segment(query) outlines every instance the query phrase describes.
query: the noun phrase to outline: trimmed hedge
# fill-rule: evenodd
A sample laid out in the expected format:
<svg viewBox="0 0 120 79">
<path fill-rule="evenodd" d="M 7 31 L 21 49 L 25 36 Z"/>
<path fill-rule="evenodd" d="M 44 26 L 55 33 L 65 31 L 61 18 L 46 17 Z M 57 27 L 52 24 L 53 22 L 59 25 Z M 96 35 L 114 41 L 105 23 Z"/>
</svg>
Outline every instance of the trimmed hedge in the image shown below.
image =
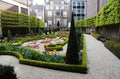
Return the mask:
<svg viewBox="0 0 120 79">
<path fill-rule="evenodd" d="M 0 13 L 1 17 L 1 26 L 3 27 L 42 27 L 43 29 L 44 25 L 44 22 L 40 19 L 39 19 L 34 16 L 29 16 L 25 14 L 17 13 L 19 12 L 14 12 L 6 10 L 0 10 L 1 14 Z M 29 25 L 30 22 L 30 26 Z"/>
<path fill-rule="evenodd" d="M 55 50 L 59 51 L 63 50 L 63 46 L 59 45 L 57 45 L 53 47 L 49 46 L 46 46 L 45 50 L 52 51 L 55 49 Z"/>
<path fill-rule="evenodd" d="M 104 6 L 98 13 L 97 15 L 91 18 L 83 19 L 84 20 L 79 20 L 75 22 L 76 26 L 81 27 L 91 27 L 93 25 L 97 27 L 106 26 L 106 25 L 119 24 L 120 22 L 120 6 L 119 8 L 120 4 L 120 0 L 109 0 L 109 2 L 105 5 Z"/>
<path fill-rule="evenodd" d="M 86 52 L 86 48 L 85 37 L 84 40 L 83 47 L 84 45 L 83 52 L 83 57 L 82 64 L 80 65 L 74 65 L 66 64 L 58 63 L 46 62 L 34 60 L 24 59 L 23 58 L 21 54 L 17 52 L 11 51 L 0 51 L 0 55 L 12 55 L 18 58 L 20 63 L 23 64 L 35 66 L 40 67 L 48 68 L 58 70 L 67 71 L 74 72 L 83 73 L 87 73 L 87 63 Z"/>
</svg>

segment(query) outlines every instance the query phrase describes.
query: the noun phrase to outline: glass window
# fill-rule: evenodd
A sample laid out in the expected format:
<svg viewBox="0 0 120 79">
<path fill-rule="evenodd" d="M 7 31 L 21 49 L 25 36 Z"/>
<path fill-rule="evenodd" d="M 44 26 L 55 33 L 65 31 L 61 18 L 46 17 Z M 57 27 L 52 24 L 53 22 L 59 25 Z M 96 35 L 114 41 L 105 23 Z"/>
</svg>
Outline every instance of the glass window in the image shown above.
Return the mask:
<svg viewBox="0 0 120 79">
<path fill-rule="evenodd" d="M 60 14 L 59 10 L 58 12 L 57 10 L 56 15 L 59 16 Z"/>
<path fill-rule="evenodd" d="M 56 6 L 56 10 L 60 9 L 59 8 L 59 6 Z"/>
<path fill-rule="evenodd" d="M 53 5 L 53 1 L 50 1 L 50 4 Z"/>
<path fill-rule="evenodd" d="M 50 19 L 48 22 L 48 27 L 51 27 L 52 25 L 52 21 Z"/>
<path fill-rule="evenodd" d="M 77 3 L 73 2 L 73 6 L 76 6 L 76 4 Z"/>
<path fill-rule="evenodd" d="M 51 17 L 52 15 L 52 11 L 48 11 L 48 16 Z"/>
<path fill-rule="evenodd" d="M 53 6 L 50 6 L 50 9 L 53 9 Z"/>
<path fill-rule="evenodd" d="M 67 11 L 63 11 L 63 17 L 67 17 Z"/>
<path fill-rule="evenodd" d="M 46 9 L 49 9 L 49 6 L 46 6 Z"/>
<path fill-rule="evenodd" d="M 61 6 L 61 9 L 64 9 L 64 6 Z"/>
<path fill-rule="evenodd" d="M 80 6 L 80 2 L 79 3 L 78 1 L 77 6 Z"/>
<path fill-rule="evenodd" d="M 61 4 L 64 5 L 64 1 L 61 1 Z"/>
</svg>

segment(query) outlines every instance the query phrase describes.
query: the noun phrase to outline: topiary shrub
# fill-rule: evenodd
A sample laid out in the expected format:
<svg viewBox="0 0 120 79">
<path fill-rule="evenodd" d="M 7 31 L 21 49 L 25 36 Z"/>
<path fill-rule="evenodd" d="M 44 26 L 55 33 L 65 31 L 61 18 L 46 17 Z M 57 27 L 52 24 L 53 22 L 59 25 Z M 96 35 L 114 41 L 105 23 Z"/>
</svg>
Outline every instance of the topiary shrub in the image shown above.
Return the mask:
<svg viewBox="0 0 120 79">
<path fill-rule="evenodd" d="M 14 70 L 14 67 L 10 66 L 0 65 L 0 79 L 18 79 Z"/>
<path fill-rule="evenodd" d="M 77 48 L 78 45 L 77 44 L 76 31 L 74 24 L 73 12 L 72 14 L 71 25 L 69 38 L 68 43 L 67 51 L 66 56 L 66 64 L 79 64 L 79 59 L 78 50 L 78 46 Z"/>
</svg>

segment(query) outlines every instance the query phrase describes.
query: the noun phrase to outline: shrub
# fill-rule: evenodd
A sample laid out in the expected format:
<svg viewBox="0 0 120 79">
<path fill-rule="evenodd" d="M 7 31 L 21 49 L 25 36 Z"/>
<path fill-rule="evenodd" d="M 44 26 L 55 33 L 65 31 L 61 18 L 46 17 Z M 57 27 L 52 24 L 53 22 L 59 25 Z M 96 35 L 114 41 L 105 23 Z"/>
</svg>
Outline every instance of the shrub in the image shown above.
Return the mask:
<svg viewBox="0 0 120 79">
<path fill-rule="evenodd" d="M 55 50 L 59 51 L 63 50 L 63 46 L 59 45 L 54 46 L 56 47 L 46 47 L 45 50 L 51 51 Z"/>
<path fill-rule="evenodd" d="M 120 42 L 114 41 L 106 41 L 105 44 L 106 49 L 107 48 L 120 59 Z"/>
<path fill-rule="evenodd" d="M 41 60 L 47 62 L 51 62 L 60 63 L 64 63 L 64 57 L 63 56 L 54 54 L 55 55 L 43 54 L 41 56 Z"/>
<path fill-rule="evenodd" d="M 10 66 L 0 65 L 0 79 L 17 79 L 16 72 L 15 74 L 14 67 Z"/>
<path fill-rule="evenodd" d="M 72 12 L 71 25 L 70 32 L 68 44 L 66 55 L 66 64 L 79 64 L 79 59 L 78 50 L 77 43 L 76 30 L 74 24 L 74 19 L 73 14 Z"/>
<path fill-rule="evenodd" d="M 28 49 L 23 50 L 22 54 L 23 56 L 23 58 L 27 59 L 36 60 L 40 60 L 40 55 L 38 51 L 32 49 L 26 48 Z"/>
<path fill-rule="evenodd" d="M 2 43 L 4 44 L 0 44 L 0 51 L 10 51 L 11 49 L 11 45 L 8 43 Z"/>
</svg>

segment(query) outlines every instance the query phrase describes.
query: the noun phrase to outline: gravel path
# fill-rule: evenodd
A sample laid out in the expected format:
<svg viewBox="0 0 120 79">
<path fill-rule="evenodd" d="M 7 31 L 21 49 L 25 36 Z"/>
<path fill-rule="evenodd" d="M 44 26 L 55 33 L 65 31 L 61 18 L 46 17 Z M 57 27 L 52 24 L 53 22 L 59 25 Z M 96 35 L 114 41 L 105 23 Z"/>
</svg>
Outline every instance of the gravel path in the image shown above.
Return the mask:
<svg viewBox="0 0 120 79">
<path fill-rule="evenodd" d="M 98 41 L 90 35 L 84 35 L 86 36 L 87 52 L 88 63 L 89 71 L 90 75 L 94 78 L 91 79 L 120 79 L 120 60 L 115 56 L 107 49 L 103 46 L 105 45 L 99 41 Z"/>
<path fill-rule="evenodd" d="M 20 65 L 18 59 L 12 56 L 2 55 L 0 57 L 0 64 L 11 65 L 15 67 L 15 72 L 16 72 L 19 79 L 120 79 L 120 60 L 116 57 L 109 51 L 104 47 L 103 43 L 100 42 L 96 40 L 96 39 L 89 35 L 84 35 L 86 36 L 87 50 L 88 66 L 89 69 L 88 74 L 73 73 L 71 72 L 60 71 L 49 69 L 35 67 L 21 64 Z"/>
</svg>

